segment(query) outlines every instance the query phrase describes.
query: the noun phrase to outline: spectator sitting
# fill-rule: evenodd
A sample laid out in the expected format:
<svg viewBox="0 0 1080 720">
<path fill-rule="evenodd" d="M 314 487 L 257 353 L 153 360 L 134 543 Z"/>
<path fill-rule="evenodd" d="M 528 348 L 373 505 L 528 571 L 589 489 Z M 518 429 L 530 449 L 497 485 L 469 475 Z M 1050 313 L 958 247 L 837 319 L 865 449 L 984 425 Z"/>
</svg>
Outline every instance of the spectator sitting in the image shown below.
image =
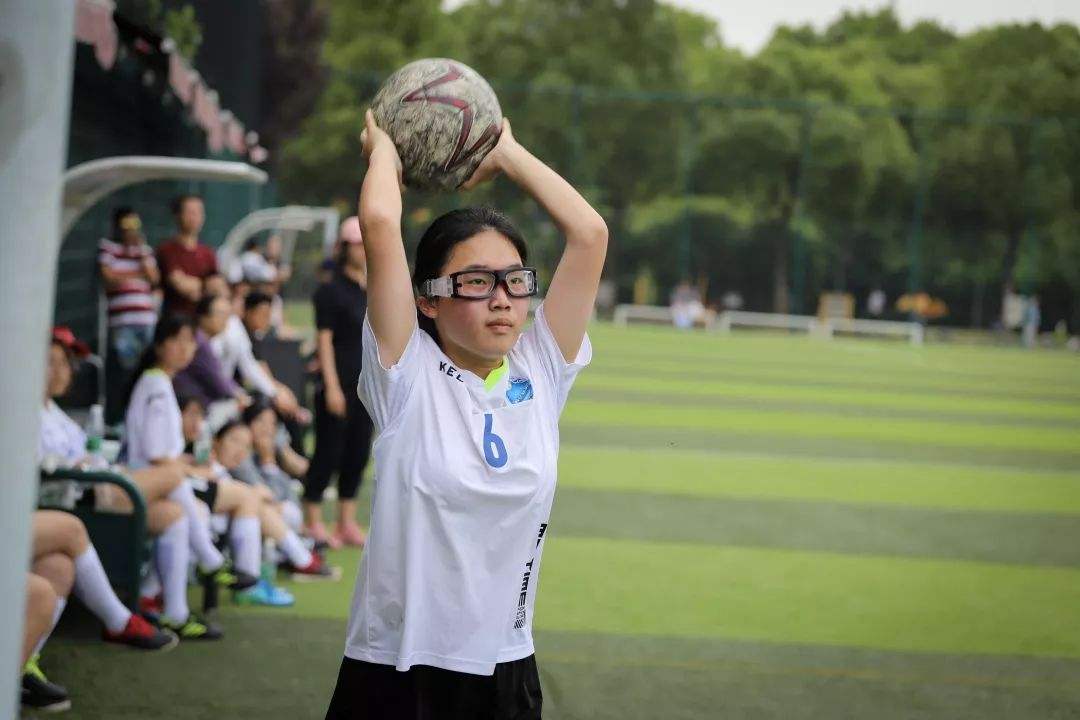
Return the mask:
<svg viewBox="0 0 1080 720">
<path fill-rule="evenodd" d="M 32 513 L 32 571 L 50 581 L 58 597 L 60 606 L 54 616 L 54 624 L 59 618 L 68 595 L 73 589 L 78 599 L 105 625 L 104 640 L 147 650 L 169 650 L 179 642 L 175 634 L 155 628 L 140 616 L 130 612 L 116 596 L 94 547 L 81 520 L 72 514 L 54 510 L 43 510 Z M 173 521 L 181 520 L 179 509 L 175 507 Z"/>
<path fill-rule="evenodd" d="M 300 406 L 294 393 L 285 385 L 276 381 L 266 367 L 255 358 L 251 341 L 240 318 L 228 312 L 226 303 L 220 307 L 215 305 L 212 314 L 208 312 L 206 317 L 200 317 L 200 328 L 209 336 L 209 346 L 220 363 L 222 374 L 227 378 L 233 378 L 238 372 L 244 383 L 255 391 L 271 399 L 276 410 L 283 416 L 304 424 L 310 420 L 310 414 Z"/>
<path fill-rule="evenodd" d="M 150 343 L 157 318 L 157 299 L 154 295 L 154 289 L 161 280 L 154 254 L 141 232 L 142 224 L 139 216 L 131 207 L 120 207 L 113 212 L 113 236 L 100 241 L 98 259 L 99 270 L 107 299 L 108 325 L 107 383 L 106 407 L 108 423 L 116 423 L 122 418 L 123 410 L 119 405 L 123 391 L 131 381 L 130 376 L 146 346 Z"/>
<path fill-rule="evenodd" d="M 276 337 L 276 330 L 272 322 L 272 297 L 260 291 L 252 291 L 245 297 L 242 321 L 252 343 L 253 348 L 264 339 Z"/>
<path fill-rule="evenodd" d="M 269 488 L 262 484 L 249 486 L 261 499 L 260 513 L 266 537 L 272 540 L 287 560 L 286 566 L 295 580 L 336 579 L 340 578 L 340 568 L 328 566 L 319 555 L 310 551 L 295 530 L 291 529 L 282 514 L 280 507 Z M 234 471 L 252 454 L 251 430 L 244 424 L 237 421 L 230 421 L 215 434 L 213 468 L 219 477 L 232 479 Z"/>
<path fill-rule="evenodd" d="M 246 407 L 250 402 L 250 397 L 224 370 L 210 343 L 210 339 L 221 332 L 230 315 L 229 303 L 224 297 L 216 295 L 206 295 L 201 298 L 196 307 L 197 328 L 195 332 L 196 352 L 191 362 L 173 378 L 173 383 L 177 396 L 196 396 L 203 400 L 212 419 L 210 424 L 215 427 L 220 426 L 227 419 L 237 416 L 239 408 Z"/>
<path fill-rule="evenodd" d="M 260 519 L 264 535 L 275 542 L 279 550 L 289 559 L 294 576 L 309 578 L 338 578 L 340 570 L 325 565 L 319 556 L 311 554 L 296 532 L 284 518 L 283 513 L 270 491 L 262 485 L 249 487 L 245 482 L 254 485 L 252 476 L 241 477 L 234 473 L 251 454 L 251 441 L 250 432 L 245 425 L 230 420 L 215 433 L 212 456 L 206 462 L 205 471 L 218 482 L 227 485 L 239 485 L 258 498 Z M 193 398 L 186 398 L 183 407 L 182 424 L 188 449 L 195 450 L 204 434 L 205 421 L 201 403 Z M 262 594 L 256 594 L 249 597 L 238 598 L 243 602 L 263 603 Z M 272 598 L 274 589 L 265 582 L 259 591 Z"/>
<path fill-rule="evenodd" d="M 287 443 L 287 434 L 280 435 L 277 416 L 271 406 L 263 401 L 256 401 L 243 412 L 243 421 L 251 430 L 253 452 L 241 463 L 234 473 L 237 478 L 246 482 L 263 484 L 270 490 L 286 521 L 293 530 L 300 532 L 303 524 L 303 516 L 298 493 L 295 486 L 296 479 L 305 476 L 308 466 L 307 459 L 295 452 Z M 289 472 L 282 468 L 282 464 L 288 467 Z M 286 442 L 277 442 L 281 436 Z"/>
<path fill-rule="evenodd" d="M 160 245 L 157 250 L 157 261 L 163 278 L 164 296 L 163 314 L 192 314 L 203 293 L 206 280 L 218 274 L 216 255 L 212 249 L 200 243 L 199 236 L 205 221 L 205 212 L 202 200 L 198 195 L 186 194 L 178 197 L 173 201 L 172 210 L 177 226 L 177 234 Z"/>
<path fill-rule="evenodd" d="M 259 581 L 261 545 L 257 497 L 237 483 L 218 483 L 206 472 L 191 465 L 183 455 L 184 441 L 181 416 L 171 379 L 191 362 L 195 351 L 193 322 L 182 316 L 165 316 L 157 324 L 153 343 L 140 362 L 140 374 L 130 393 L 126 418 L 126 449 L 130 465 L 136 469 L 150 466 L 175 468 L 186 478 L 177 499 L 182 504 L 189 528 L 189 542 L 204 583 L 213 583 L 240 591 L 253 587 Z M 234 574 L 215 545 L 208 521 L 196 500 L 202 501 L 213 512 L 231 515 L 230 537 L 236 569 Z M 166 607 L 163 623 L 177 632 L 181 639 L 220 639 L 222 630 L 191 615 L 184 619 L 171 615 Z"/>
<path fill-rule="evenodd" d="M 130 477 L 146 501 L 148 531 L 155 540 L 155 560 L 157 572 L 163 580 L 170 611 L 175 616 L 187 616 L 186 595 L 188 557 L 188 530 L 181 505 L 173 499 L 181 492 L 182 476 L 176 469 L 152 466 L 131 472 L 122 466 L 114 466 L 112 470 Z M 72 377 L 71 358 L 79 344 L 71 333 L 54 332 L 48 355 L 45 400 L 41 415 L 39 446 L 39 462 L 65 467 L 76 467 L 90 464 L 86 454 L 87 440 L 85 432 L 51 400 L 66 393 Z M 98 615 L 106 624 L 106 640 L 155 649 L 164 645 L 171 636 L 158 637 L 150 626 L 137 617 L 114 613 Z M 114 512 L 129 513 L 133 510 L 129 497 L 111 485 L 96 485 L 95 506 Z"/>
</svg>

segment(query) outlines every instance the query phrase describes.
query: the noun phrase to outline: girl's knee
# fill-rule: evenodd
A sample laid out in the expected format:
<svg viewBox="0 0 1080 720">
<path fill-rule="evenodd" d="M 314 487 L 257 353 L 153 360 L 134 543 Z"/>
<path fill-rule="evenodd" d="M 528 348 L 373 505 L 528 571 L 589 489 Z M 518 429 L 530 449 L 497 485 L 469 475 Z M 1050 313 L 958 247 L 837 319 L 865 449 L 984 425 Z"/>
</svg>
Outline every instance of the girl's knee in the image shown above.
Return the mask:
<svg viewBox="0 0 1080 720">
<path fill-rule="evenodd" d="M 175 523 L 180 521 L 184 516 L 183 508 L 176 502 L 165 500 L 152 503 L 148 509 L 148 524 L 150 531 L 154 534 L 160 534 Z"/>
<path fill-rule="evenodd" d="M 253 487 L 240 484 L 241 496 L 237 514 L 243 516 L 255 516 L 259 514 L 263 504 L 262 499 Z"/>
<path fill-rule="evenodd" d="M 30 602 L 28 607 L 35 610 L 47 608 L 50 616 L 54 607 L 58 597 L 50 582 L 44 577 L 31 573 L 28 578 L 28 598 Z"/>
<path fill-rule="evenodd" d="M 64 553 L 57 552 L 46 555 L 35 560 L 33 564 L 33 574 L 46 580 L 57 596 L 64 597 L 70 594 L 75 578 L 75 570 L 74 561 Z"/>
<path fill-rule="evenodd" d="M 90 544 L 89 536 L 85 526 L 79 518 L 73 515 L 66 513 L 62 513 L 62 518 L 58 519 L 57 524 L 57 531 L 63 536 L 66 546 L 73 550 L 73 557 L 77 556 L 83 552 Z"/>
</svg>

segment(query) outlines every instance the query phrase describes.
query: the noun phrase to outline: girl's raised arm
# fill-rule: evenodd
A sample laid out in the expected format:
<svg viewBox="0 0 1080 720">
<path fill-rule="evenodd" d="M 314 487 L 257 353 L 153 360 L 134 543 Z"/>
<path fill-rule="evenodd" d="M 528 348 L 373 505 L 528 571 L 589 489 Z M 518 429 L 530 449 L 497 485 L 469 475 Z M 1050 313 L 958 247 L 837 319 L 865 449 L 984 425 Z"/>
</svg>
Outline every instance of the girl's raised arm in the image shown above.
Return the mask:
<svg viewBox="0 0 1080 720">
<path fill-rule="evenodd" d="M 544 312 L 549 327 L 566 361 L 573 362 L 580 348 L 592 313 L 607 250 L 608 231 L 604 220 L 568 182 L 514 140 L 508 121 L 504 119 L 503 129 L 498 143 L 463 187 L 468 189 L 501 172 L 505 174 L 541 205 L 550 216 L 566 240 L 564 251 L 545 295 Z"/>
<path fill-rule="evenodd" d="M 393 366 L 401 357 L 417 323 L 414 294 L 401 232 L 402 203 L 401 162 L 392 140 L 375 122 L 369 109 L 365 115 L 365 129 L 362 134 L 363 152 L 369 163 L 359 198 L 359 219 L 363 236 L 368 268 L 368 317 L 378 343 L 381 364 L 386 368 Z"/>
</svg>

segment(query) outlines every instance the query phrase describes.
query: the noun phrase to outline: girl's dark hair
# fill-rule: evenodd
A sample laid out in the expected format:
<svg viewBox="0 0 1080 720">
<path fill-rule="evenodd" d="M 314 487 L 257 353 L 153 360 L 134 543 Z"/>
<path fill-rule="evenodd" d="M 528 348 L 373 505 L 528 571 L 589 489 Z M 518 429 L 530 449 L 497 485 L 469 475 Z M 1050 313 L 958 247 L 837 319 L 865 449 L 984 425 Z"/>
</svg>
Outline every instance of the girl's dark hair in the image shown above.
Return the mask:
<svg viewBox="0 0 1080 720">
<path fill-rule="evenodd" d="M 207 316 L 210 314 L 213 304 L 220 296 L 213 294 L 204 294 L 196 304 L 195 309 L 194 318 L 199 319 Z"/>
<path fill-rule="evenodd" d="M 252 396 L 252 401 L 250 405 L 244 409 L 241 416 L 243 423 L 249 425 L 253 422 L 264 412 L 269 410 L 275 412 L 275 421 L 276 419 L 276 412 L 269 398 L 261 394 L 256 394 Z"/>
<path fill-rule="evenodd" d="M 112 233 L 113 239 L 117 242 L 121 242 L 122 238 L 122 232 L 120 226 L 120 222 L 126 217 L 133 215 L 138 216 L 138 213 L 130 206 L 121 206 L 114 209 L 112 216 Z"/>
<path fill-rule="evenodd" d="M 179 407 L 182 411 L 186 410 L 189 405 L 194 404 L 196 405 L 205 413 L 207 402 L 201 397 L 194 394 L 177 394 L 177 402 Z"/>
<path fill-rule="evenodd" d="M 214 438 L 216 441 L 220 441 L 232 430 L 239 427 L 247 427 L 239 419 L 228 419 L 214 434 Z"/>
<path fill-rule="evenodd" d="M 473 207 L 457 209 L 444 214 L 432 222 L 421 238 L 416 250 L 413 277 L 414 286 L 419 290 L 424 281 L 440 277 L 454 246 L 486 230 L 492 230 L 504 236 L 516 249 L 523 264 L 527 264 L 527 247 L 523 236 L 508 218 L 497 210 L 487 207 Z M 418 311 L 418 325 L 439 343 L 439 339 L 434 321 Z"/>
<path fill-rule="evenodd" d="M 178 335 L 185 327 L 194 332 L 196 327 L 194 321 L 191 317 L 180 314 L 171 314 L 162 316 L 155 327 L 152 343 L 144 350 L 137 367 L 133 374 L 125 394 L 124 404 L 125 408 L 129 405 L 134 388 L 143 373 L 153 367 L 157 362 L 157 348 L 166 341 Z"/>
</svg>

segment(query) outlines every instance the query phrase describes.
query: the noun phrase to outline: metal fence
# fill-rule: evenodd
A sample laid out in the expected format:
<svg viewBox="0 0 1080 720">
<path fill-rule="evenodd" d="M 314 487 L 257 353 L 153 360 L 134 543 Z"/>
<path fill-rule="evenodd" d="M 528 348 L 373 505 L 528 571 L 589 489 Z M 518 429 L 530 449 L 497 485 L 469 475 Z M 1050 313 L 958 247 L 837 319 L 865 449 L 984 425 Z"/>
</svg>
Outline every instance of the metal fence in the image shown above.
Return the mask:
<svg viewBox="0 0 1080 720">
<path fill-rule="evenodd" d="M 1000 319 L 1003 292 L 1040 293 L 1045 328 L 1061 318 L 1080 328 L 1080 267 L 1080 240 L 1073 236 L 1080 181 L 1080 121 L 1074 118 L 1036 118 L 950 109 L 908 109 L 541 85 L 495 85 L 504 112 L 513 120 L 515 135 L 584 191 L 608 219 L 612 240 L 606 277 L 613 281 L 619 301 L 667 302 L 667 293 L 683 279 L 699 284 L 711 305 L 741 301 L 741 309 L 813 313 L 823 292 L 851 292 L 859 315 L 866 314 L 866 298 L 877 289 L 889 299 L 883 316 L 904 316 L 895 301 L 904 294 L 924 292 L 943 301 L 948 310 L 940 323 L 991 328 Z M 559 247 L 552 229 L 536 209 L 503 184 L 472 198 L 509 209 L 525 228 L 542 267 L 553 268 Z M 407 237 L 413 243 L 431 217 L 462 198 L 414 193 L 408 198 Z M 351 78 L 360 108 L 369 103 L 384 76 L 359 72 Z"/>
</svg>

